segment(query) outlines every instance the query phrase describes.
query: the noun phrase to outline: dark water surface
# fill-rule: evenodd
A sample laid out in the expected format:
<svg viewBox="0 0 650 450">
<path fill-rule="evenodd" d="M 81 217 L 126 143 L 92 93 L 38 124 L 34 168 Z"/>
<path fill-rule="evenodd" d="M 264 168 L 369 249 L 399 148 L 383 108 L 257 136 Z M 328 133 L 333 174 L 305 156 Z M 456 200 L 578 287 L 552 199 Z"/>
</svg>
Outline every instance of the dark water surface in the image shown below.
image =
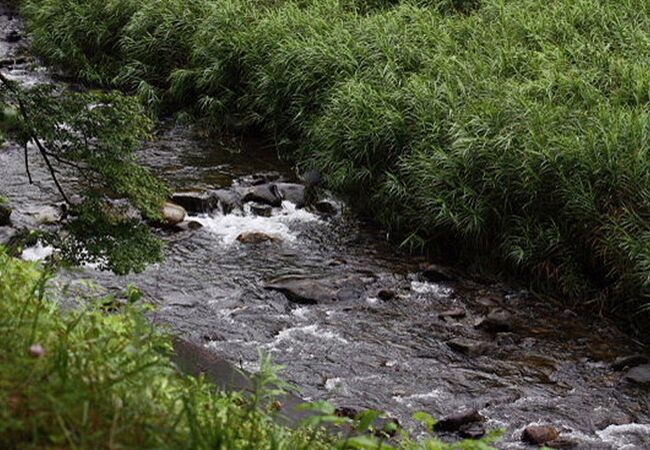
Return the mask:
<svg viewBox="0 0 650 450">
<path fill-rule="evenodd" d="M 521 430 L 530 423 L 552 424 L 582 449 L 650 449 L 649 388 L 631 385 L 609 366 L 618 357 L 640 352 L 633 341 L 600 319 L 579 316 L 505 286 L 482 284 L 463 279 L 433 284 L 417 270 L 422 261 L 405 255 L 386 242 L 380 231 L 364 226 L 344 206 L 338 215 L 327 217 L 285 203 L 269 217 L 253 216 L 248 209 L 227 216 L 217 212 L 194 217 L 204 227 L 166 234 L 166 261 L 149 267 L 144 273 L 122 277 L 88 268 L 61 275 L 61 280 L 89 279 L 109 290 L 122 289 L 130 283 L 138 285 L 158 306 L 154 317 L 244 369 L 256 371 L 260 351 L 269 352 L 277 363 L 286 365 L 285 378 L 299 386 L 304 399 L 328 399 L 343 407 L 384 409 L 410 427 L 412 413 L 423 410 L 439 417 L 475 406 L 488 420 L 485 427 L 508 429 L 500 448 L 526 448 L 520 441 Z M 243 142 L 236 153 L 187 127 L 161 126 L 157 140 L 142 150 L 141 158 L 177 189 L 228 187 L 246 182 L 247 176 L 272 170 L 293 178 L 291 168 L 277 160 L 274 150 Z M 30 223 L 30 213 L 59 200 L 42 167 L 35 163 L 34 174 L 40 184 L 27 186 L 20 149 L 8 144 L 0 152 L 0 191 L 12 199 L 18 223 Z M 324 286 L 343 286 L 341 300 L 314 304 L 299 304 L 264 286 L 281 276 L 317 280 Z M 512 331 L 495 334 L 475 327 L 475 323 L 497 307 L 510 312 Z M 21 45 L 4 42 L 5 35 L 21 25 L 4 14 L 0 16 L 0 60 L 15 56 Z M 25 83 L 41 82 L 47 75 L 27 63 L 0 69 Z M 276 236 L 280 241 L 247 246 L 234 239 L 243 231 L 262 231 Z M 462 339 L 482 349 L 469 356 L 452 349 L 447 342 Z M 440 318 L 438 314 L 459 307 L 467 312 L 463 319 Z M 382 289 L 394 292 L 394 298 L 383 300 L 377 296 Z"/>
</svg>

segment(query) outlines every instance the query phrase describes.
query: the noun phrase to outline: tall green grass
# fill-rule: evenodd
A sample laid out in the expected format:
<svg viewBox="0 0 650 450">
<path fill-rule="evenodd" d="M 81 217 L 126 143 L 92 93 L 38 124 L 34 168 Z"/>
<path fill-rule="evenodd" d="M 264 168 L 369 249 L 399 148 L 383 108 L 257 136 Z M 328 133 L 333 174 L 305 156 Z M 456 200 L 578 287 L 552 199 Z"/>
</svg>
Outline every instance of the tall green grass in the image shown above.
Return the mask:
<svg viewBox="0 0 650 450">
<path fill-rule="evenodd" d="M 302 166 L 320 168 L 331 186 L 345 192 L 409 245 L 428 247 L 443 244 L 530 277 L 535 286 L 554 291 L 570 302 L 595 305 L 630 315 L 647 303 L 650 292 L 650 168 L 649 150 L 650 48 L 650 4 L 643 0 L 571 0 L 544 2 L 537 0 L 439 0 L 368 2 L 361 0 L 194 0 L 186 7 L 184 1 L 121 0 L 102 7 L 80 0 L 28 0 L 25 8 L 35 39 L 35 46 L 48 60 L 90 81 L 100 79 L 158 100 L 169 111 L 182 108 L 210 120 L 211 125 L 263 130 Z"/>
</svg>

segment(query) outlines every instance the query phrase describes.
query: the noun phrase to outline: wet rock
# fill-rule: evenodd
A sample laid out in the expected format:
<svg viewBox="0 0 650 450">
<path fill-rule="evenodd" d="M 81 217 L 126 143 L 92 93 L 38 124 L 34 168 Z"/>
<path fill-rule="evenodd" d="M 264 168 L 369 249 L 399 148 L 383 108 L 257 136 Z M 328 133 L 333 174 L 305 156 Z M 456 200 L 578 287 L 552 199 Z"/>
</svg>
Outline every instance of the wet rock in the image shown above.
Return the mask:
<svg viewBox="0 0 650 450">
<path fill-rule="evenodd" d="M 621 371 L 627 368 L 632 368 L 640 365 L 647 364 L 650 362 L 647 356 L 642 354 L 635 354 L 618 358 L 612 363 L 611 368 L 616 371 Z"/>
<path fill-rule="evenodd" d="M 273 209 L 270 205 L 266 205 L 253 203 L 252 205 L 251 203 L 251 210 L 254 215 L 262 217 L 271 217 Z"/>
<path fill-rule="evenodd" d="M 391 289 L 382 289 L 377 292 L 377 297 L 382 300 L 384 301 L 388 301 L 393 300 L 396 296 L 397 295 L 395 291 Z"/>
<path fill-rule="evenodd" d="M 360 411 L 357 409 L 349 407 L 337 407 L 335 410 L 334 414 L 338 417 L 343 417 L 347 418 L 354 419 L 356 418 Z"/>
<path fill-rule="evenodd" d="M 236 238 L 240 243 L 247 244 L 259 244 L 265 242 L 278 242 L 281 240 L 277 237 L 261 232 L 246 232 L 241 234 Z"/>
<path fill-rule="evenodd" d="M 430 282 L 442 282 L 453 281 L 457 279 L 457 277 L 451 269 L 435 264 L 427 263 L 420 266 L 420 272 L 423 278 Z"/>
<path fill-rule="evenodd" d="M 650 383 L 650 364 L 646 364 L 644 365 L 636 366 L 631 369 L 625 374 L 624 379 L 639 384 L 646 384 Z"/>
<path fill-rule="evenodd" d="M 479 322 L 475 327 L 491 332 L 504 332 L 511 331 L 513 328 L 512 324 L 513 316 L 509 311 L 501 308 L 495 308 L 488 313 L 488 315 Z"/>
<path fill-rule="evenodd" d="M 470 356 L 477 356 L 485 354 L 491 347 L 487 344 L 480 342 L 462 338 L 458 338 L 447 342 L 447 346 L 456 352 Z"/>
<path fill-rule="evenodd" d="M 284 294 L 290 302 L 302 304 L 314 304 L 326 302 L 330 302 L 336 300 L 336 296 L 337 290 L 325 281 L 305 279 L 285 279 L 265 286 L 266 289 L 278 291 Z"/>
<path fill-rule="evenodd" d="M 334 215 L 338 214 L 339 210 L 336 204 L 329 200 L 320 200 L 313 205 L 317 212 L 326 215 Z"/>
<path fill-rule="evenodd" d="M 187 214 L 186 210 L 182 206 L 175 204 L 171 202 L 166 202 L 163 206 L 162 213 L 165 224 L 170 225 L 176 225 L 183 222 Z"/>
<path fill-rule="evenodd" d="M 524 429 L 521 437 L 522 441 L 532 444 L 541 445 L 545 444 L 551 441 L 557 440 L 560 436 L 560 434 L 555 427 L 548 425 L 530 425 Z"/>
<path fill-rule="evenodd" d="M 11 221 L 10 217 L 12 212 L 12 210 L 8 205 L 0 203 L 0 226 L 7 226 L 11 225 Z"/>
<path fill-rule="evenodd" d="M 218 198 L 210 192 L 191 191 L 187 192 L 182 192 L 174 193 L 171 198 L 171 201 L 181 206 L 191 213 L 205 213 L 214 210 L 218 205 Z"/>
<path fill-rule="evenodd" d="M 464 438 L 469 439 L 478 439 L 482 437 L 486 434 L 486 430 L 484 426 L 480 423 L 469 423 L 471 424 L 462 425 L 459 429 L 459 435 Z"/>
<path fill-rule="evenodd" d="M 452 432 L 459 431 L 464 426 L 471 424 L 480 423 L 485 421 L 485 418 L 477 410 L 474 409 L 470 410 L 466 410 L 457 414 L 446 417 L 437 422 L 434 427 L 434 431 L 441 431 Z"/>
<path fill-rule="evenodd" d="M 244 202 L 254 202 L 266 204 L 277 207 L 281 206 L 282 199 L 277 195 L 277 191 L 274 184 L 263 184 L 252 187 L 244 196 L 243 199 Z"/>
<path fill-rule="evenodd" d="M 210 191 L 211 196 L 216 199 L 219 206 L 220 206 L 222 214 L 230 214 L 232 211 L 237 210 L 242 208 L 242 198 L 240 194 L 232 190 L 226 189 L 219 189 Z"/>
<path fill-rule="evenodd" d="M 306 203 L 306 190 L 305 186 L 299 184 L 287 183 L 277 183 L 274 190 L 275 190 L 277 196 L 294 204 L 298 207 L 304 207 Z"/>
<path fill-rule="evenodd" d="M 453 318 L 457 319 L 462 318 L 466 316 L 466 312 L 464 309 L 460 308 L 452 308 L 454 309 L 445 310 L 438 314 L 438 317 L 442 319 L 449 318 Z"/>
</svg>

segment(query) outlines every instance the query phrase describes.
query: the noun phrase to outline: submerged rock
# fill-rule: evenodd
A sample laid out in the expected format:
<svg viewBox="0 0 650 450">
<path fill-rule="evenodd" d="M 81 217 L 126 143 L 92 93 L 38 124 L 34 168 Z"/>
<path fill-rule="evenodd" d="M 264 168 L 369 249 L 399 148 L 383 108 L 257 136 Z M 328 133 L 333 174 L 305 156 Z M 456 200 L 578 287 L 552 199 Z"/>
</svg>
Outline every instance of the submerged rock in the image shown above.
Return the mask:
<svg viewBox="0 0 650 450">
<path fill-rule="evenodd" d="M 434 431 L 444 431 L 448 432 L 459 431 L 464 426 L 471 424 L 480 423 L 486 420 L 475 408 L 470 410 L 466 410 L 459 413 L 443 418 L 434 425 Z"/>
<path fill-rule="evenodd" d="M 357 301 L 366 297 L 366 293 L 365 288 L 359 279 L 352 277 L 313 279 L 292 277 L 285 277 L 273 281 L 265 286 L 266 289 L 282 292 L 286 296 L 289 301 L 302 304 L 312 304 L 332 302 L 350 302 Z"/>
<path fill-rule="evenodd" d="M 277 237 L 261 232 L 246 232 L 241 234 L 236 238 L 240 243 L 247 244 L 257 244 L 265 242 L 278 242 L 281 240 Z"/>
<path fill-rule="evenodd" d="M 624 377 L 625 379 L 634 383 L 642 384 L 646 384 L 650 383 L 650 364 L 640 365 L 641 366 L 634 367 L 627 372 Z"/>
<path fill-rule="evenodd" d="M 187 214 L 186 210 L 182 206 L 175 204 L 171 202 L 166 202 L 163 206 L 162 212 L 164 223 L 168 225 L 176 225 L 184 221 Z"/>
<path fill-rule="evenodd" d="M 380 289 L 377 293 L 377 297 L 380 299 L 384 301 L 389 301 L 394 299 L 397 295 L 395 291 L 391 289 Z"/>
<path fill-rule="evenodd" d="M 524 429 L 521 439 L 523 441 L 531 444 L 542 445 L 555 440 L 559 438 L 560 434 L 555 427 L 548 425 L 530 425 Z"/>
</svg>

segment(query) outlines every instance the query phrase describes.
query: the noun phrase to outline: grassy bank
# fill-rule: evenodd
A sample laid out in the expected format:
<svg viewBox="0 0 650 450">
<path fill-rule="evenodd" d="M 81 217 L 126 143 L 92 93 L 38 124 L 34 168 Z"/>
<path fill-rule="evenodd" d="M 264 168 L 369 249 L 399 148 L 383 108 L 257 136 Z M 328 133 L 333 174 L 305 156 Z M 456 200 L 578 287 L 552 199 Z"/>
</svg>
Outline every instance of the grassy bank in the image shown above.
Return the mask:
<svg viewBox="0 0 650 450">
<path fill-rule="evenodd" d="M 24 9 L 30 21 L 36 48 L 48 61 L 89 82 L 117 86 L 140 95 L 151 108 L 162 113 L 184 110 L 209 120 L 213 127 L 230 126 L 261 130 L 276 139 L 285 153 L 304 166 L 321 168 L 330 186 L 348 194 L 411 247 L 451 246 L 531 278 L 537 287 L 558 292 L 568 301 L 597 306 L 630 315 L 647 303 L 650 292 L 650 113 L 648 109 L 650 93 L 650 3 L 643 0 L 426 0 L 422 1 L 302 0 L 253 1 L 247 0 L 27 0 Z"/>
<path fill-rule="evenodd" d="M 0 246 L 0 406 L 0 449 L 241 449 L 393 449 L 379 438 L 361 434 L 345 439 L 317 431 L 320 423 L 347 420 L 329 414 L 326 407 L 320 408 L 324 415 L 312 419 L 310 426 L 291 429 L 278 425 L 273 394 L 279 380 L 273 369 L 268 367 L 262 371 L 258 391 L 252 395 L 221 392 L 205 380 L 181 375 L 170 359 L 172 349 L 170 337 L 154 328 L 144 315 L 142 306 L 124 306 L 116 312 L 107 311 L 108 298 L 82 309 L 62 310 L 56 302 L 59 291 L 47 287 L 50 275 L 37 265 L 10 258 Z M 430 439 L 417 444 L 405 436 L 397 447 L 405 449 L 460 450 L 490 450 L 488 442 L 470 441 L 447 445 Z M 137 292 L 131 289 L 126 296 L 137 300 Z"/>
</svg>

